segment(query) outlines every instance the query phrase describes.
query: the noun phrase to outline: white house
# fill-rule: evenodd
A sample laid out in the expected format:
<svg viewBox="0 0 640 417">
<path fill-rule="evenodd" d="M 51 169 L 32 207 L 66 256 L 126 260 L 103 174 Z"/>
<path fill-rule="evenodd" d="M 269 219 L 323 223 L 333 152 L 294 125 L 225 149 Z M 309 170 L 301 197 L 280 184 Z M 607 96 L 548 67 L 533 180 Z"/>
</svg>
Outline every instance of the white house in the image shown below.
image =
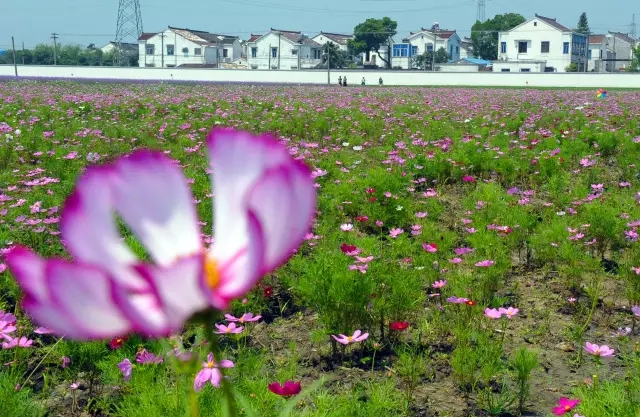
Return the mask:
<svg viewBox="0 0 640 417">
<path fill-rule="evenodd" d="M 169 26 L 167 30 L 157 33 L 143 33 L 139 38 L 139 67 L 221 67 L 225 63 L 229 63 L 241 57 L 242 47 L 237 36 L 220 35 L 197 30 L 177 28 Z"/>
<path fill-rule="evenodd" d="M 121 43 L 120 45 L 123 51 L 129 53 L 138 53 L 138 44 L 126 43 Z M 115 50 L 118 43 L 112 41 L 107 44 L 100 48 L 104 55 L 110 53 Z"/>
<path fill-rule="evenodd" d="M 332 42 L 337 45 L 339 49 L 345 52 L 348 52 L 348 40 L 353 39 L 353 35 L 338 34 L 334 33 L 324 32 L 320 32 L 319 34 L 311 38 L 315 42 L 319 44 L 324 46 L 328 42 Z"/>
<path fill-rule="evenodd" d="M 523 61 L 525 60 L 516 61 L 494 61 L 492 64 L 492 71 L 505 73 L 510 72 L 543 72 L 548 71 L 548 66 L 547 61 L 543 60 L 532 60 Z"/>
<path fill-rule="evenodd" d="M 565 72 L 565 68 L 574 63 L 578 65 L 578 71 L 585 71 L 587 59 L 587 36 L 574 32 L 554 19 L 541 16 L 537 14 L 532 18 L 510 30 L 499 33 L 498 56 L 498 61 L 546 61 L 545 72 Z"/>
<path fill-rule="evenodd" d="M 434 45 L 437 52 L 440 48 L 444 48 L 448 56 L 448 62 L 456 62 L 460 60 L 461 56 L 461 47 L 462 41 L 455 30 L 440 29 L 437 23 L 430 29 L 421 28 L 419 32 L 410 32 L 410 35 L 405 38 L 401 44 L 394 44 L 392 48 L 392 66 L 404 69 L 408 69 L 412 68 L 413 56 L 421 55 L 428 51 L 433 51 Z"/>
<path fill-rule="evenodd" d="M 254 39 L 254 34 L 246 43 L 248 67 L 254 69 L 278 69 L 285 70 L 314 68 L 321 64 L 323 51 L 322 45 L 315 42 L 310 38 L 299 31 L 293 31 L 279 30 L 271 28 L 269 32 Z"/>
<path fill-rule="evenodd" d="M 611 71 L 618 71 L 623 70 L 629 66 L 630 66 L 633 52 L 633 47 L 636 42 L 632 37 L 627 34 L 616 32 L 610 32 L 610 30 L 606 36 L 608 39 L 609 47 L 613 53 L 613 57 L 614 61 L 610 61 Z"/>
<path fill-rule="evenodd" d="M 589 35 L 588 64 L 588 71 L 597 72 L 611 72 L 613 69 L 613 65 L 614 61 L 606 61 L 610 59 L 614 59 L 614 53 L 609 44 L 609 37 L 603 34 Z"/>
<path fill-rule="evenodd" d="M 474 57 L 472 41 L 470 38 L 466 37 L 461 40 L 460 45 L 460 59 L 468 58 L 472 58 Z"/>
<path fill-rule="evenodd" d="M 394 43 L 394 39 L 390 38 L 387 45 L 382 45 L 378 51 L 371 50 L 366 52 L 362 54 L 362 62 L 365 67 L 369 66 L 370 67 L 386 68 L 386 64 L 384 60 L 388 61 L 392 66 L 394 65 L 392 61 L 390 61 L 391 57 L 391 47 Z"/>
</svg>

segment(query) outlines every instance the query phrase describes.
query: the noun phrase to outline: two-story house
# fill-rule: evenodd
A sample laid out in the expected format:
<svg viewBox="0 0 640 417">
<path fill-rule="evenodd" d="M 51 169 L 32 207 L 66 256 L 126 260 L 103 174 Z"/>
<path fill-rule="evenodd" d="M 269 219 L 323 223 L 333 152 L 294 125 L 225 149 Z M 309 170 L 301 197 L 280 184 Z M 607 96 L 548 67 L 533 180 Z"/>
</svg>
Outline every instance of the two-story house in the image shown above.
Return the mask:
<svg viewBox="0 0 640 417">
<path fill-rule="evenodd" d="M 547 72 L 564 72 L 572 64 L 576 64 L 579 71 L 586 71 L 587 57 L 587 35 L 580 34 L 559 23 L 555 19 L 537 15 L 534 17 L 508 31 L 499 32 L 498 53 L 498 60 L 494 66 L 494 71 L 508 71 L 512 69 L 523 72 L 532 72 L 540 68 Z"/>
<path fill-rule="evenodd" d="M 442 48 L 447 52 L 448 62 L 455 62 L 459 60 L 461 56 L 461 51 L 462 41 L 455 30 L 440 29 L 437 23 L 429 29 L 422 28 L 417 32 L 411 32 L 400 44 L 393 44 L 392 49 L 392 66 L 396 68 L 408 69 L 412 68 L 413 60 L 415 56 L 434 50 L 434 44 L 436 52 Z"/>
<path fill-rule="evenodd" d="M 269 32 L 256 38 L 254 34 L 246 43 L 248 67 L 252 69 L 276 69 L 285 70 L 314 68 L 320 65 L 322 61 L 323 46 L 314 41 L 310 38 L 299 31 L 292 31 L 280 30 L 271 28 Z"/>
<path fill-rule="evenodd" d="M 595 34 L 589 36 L 588 57 L 588 71 L 597 72 L 611 72 L 613 69 L 613 65 L 614 61 L 609 61 L 614 59 L 614 51 L 610 48 L 608 35 L 603 34 Z"/>
<path fill-rule="evenodd" d="M 182 67 L 186 66 L 193 67 L 221 67 L 225 63 L 229 63 L 241 57 L 242 47 L 238 36 L 223 35 L 197 30 L 178 28 L 169 26 L 167 30 L 156 33 L 143 33 L 139 38 L 139 67 Z"/>
</svg>

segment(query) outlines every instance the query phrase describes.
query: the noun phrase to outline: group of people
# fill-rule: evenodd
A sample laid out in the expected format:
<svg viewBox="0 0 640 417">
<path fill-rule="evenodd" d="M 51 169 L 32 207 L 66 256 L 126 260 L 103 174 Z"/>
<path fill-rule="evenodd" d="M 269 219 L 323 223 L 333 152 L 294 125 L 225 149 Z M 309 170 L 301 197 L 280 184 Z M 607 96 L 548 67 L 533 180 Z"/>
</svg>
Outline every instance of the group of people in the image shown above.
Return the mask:
<svg viewBox="0 0 640 417">
<path fill-rule="evenodd" d="M 345 77 L 339 76 L 338 80 L 338 84 L 343 87 L 346 87 L 347 85 L 347 78 L 348 77 L 344 76 Z M 361 81 L 361 85 L 364 86 L 366 85 L 366 81 L 364 76 Z M 379 86 L 381 86 L 383 85 L 383 81 L 381 76 L 379 79 Z"/>
</svg>

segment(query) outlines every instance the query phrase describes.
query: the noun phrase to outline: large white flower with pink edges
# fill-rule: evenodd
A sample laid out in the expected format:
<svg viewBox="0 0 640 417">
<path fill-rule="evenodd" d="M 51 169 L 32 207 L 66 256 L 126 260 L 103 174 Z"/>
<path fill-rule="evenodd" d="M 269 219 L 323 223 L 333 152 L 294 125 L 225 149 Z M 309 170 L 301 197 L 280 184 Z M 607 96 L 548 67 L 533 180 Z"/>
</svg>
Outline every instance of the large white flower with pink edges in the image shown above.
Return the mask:
<svg viewBox="0 0 640 417">
<path fill-rule="evenodd" d="M 254 135 L 229 129 L 213 129 L 208 137 L 207 145 L 213 177 L 212 182 L 215 195 L 213 205 L 214 244 L 208 249 L 203 244 L 191 190 L 179 167 L 160 152 L 140 150 L 118 158 L 114 163 L 90 167 L 82 174 L 64 205 L 61 218 L 61 233 L 72 259 L 44 259 L 26 247 L 16 246 L 7 256 L 7 264 L 25 293 L 23 307 L 38 324 L 73 339 L 104 339 L 137 332 L 152 336 L 165 336 L 180 329 L 193 314 L 208 308 L 226 309 L 232 300 L 245 294 L 266 274 L 285 262 L 303 241 L 315 212 L 316 192 L 308 167 L 290 156 L 285 146 L 269 135 Z M 152 262 L 142 262 L 128 247 L 120 236 L 114 212 L 118 214 L 146 249 Z"/>
</svg>

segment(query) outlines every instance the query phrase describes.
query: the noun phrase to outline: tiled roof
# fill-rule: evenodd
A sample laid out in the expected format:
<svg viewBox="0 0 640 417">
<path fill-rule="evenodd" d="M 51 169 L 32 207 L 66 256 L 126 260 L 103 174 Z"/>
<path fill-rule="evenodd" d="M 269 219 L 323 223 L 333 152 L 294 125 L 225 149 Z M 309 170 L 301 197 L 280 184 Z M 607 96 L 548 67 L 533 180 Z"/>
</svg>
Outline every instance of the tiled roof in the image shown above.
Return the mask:
<svg viewBox="0 0 640 417">
<path fill-rule="evenodd" d="M 296 44 L 302 44 L 309 45 L 315 47 L 321 48 L 322 46 L 303 34 L 299 31 L 290 31 L 282 30 L 271 28 L 271 32 L 280 33 L 283 37 Z"/>
<path fill-rule="evenodd" d="M 184 37 L 184 38 L 197 43 L 205 44 L 232 43 L 239 38 L 237 36 L 214 34 L 206 31 L 194 30 L 186 28 L 178 28 L 169 26 L 169 29 L 179 34 Z"/>
<path fill-rule="evenodd" d="M 550 18 L 539 15 L 536 12 L 535 16 L 539 19 L 555 28 L 564 32 L 571 32 L 572 30 L 561 24 L 557 22 L 555 18 Z"/>
<path fill-rule="evenodd" d="M 249 42 L 254 42 L 259 38 L 263 36 L 264 35 L 261 35 L 251 34 L 250 38 L 246 41 Z"/>
<path fill-rule="evenodd" d="M 589 36 L 589 43 L 592 44 L 598 44 L 602 43 L 602 42 L 605 37 L 605 35 L 599 34 L 595 35 L 593 35 Z"/>
<path fill-rule="evenodd" d="M 429 29 L 421 28 L 421 30 L 427 32 L 432 33 L 436 33 L 438 37 L 442 38 L 443 39 L 448 39 L 456 33 L 456 30 L 440 29 Z"/>
<path fill-rule="evenodd" d="M 140 41 L 144 41 L 149 39 L 157 34 L 158 33 L 147 33 L 143 32 L 138 39 Z"/>
<path fill-rule="evenodd" d="M 342 45 L 346 45 L 348 41 L 348 40 L 353 38 L 353 35 L 338 34 L 334 33 L 322 32 L 321 30 L 320 34 L 323 35 L 328 38 L 334 42 Z"/>
<path fill-rule="evenodd" d="M 629 43 L 633 45 L 636 41 L 632 37 L 627 34 L 618 32 L 609 32 L 609 33 L 614 35 L 618 38 L 624 40 Z"/>
</svg>

